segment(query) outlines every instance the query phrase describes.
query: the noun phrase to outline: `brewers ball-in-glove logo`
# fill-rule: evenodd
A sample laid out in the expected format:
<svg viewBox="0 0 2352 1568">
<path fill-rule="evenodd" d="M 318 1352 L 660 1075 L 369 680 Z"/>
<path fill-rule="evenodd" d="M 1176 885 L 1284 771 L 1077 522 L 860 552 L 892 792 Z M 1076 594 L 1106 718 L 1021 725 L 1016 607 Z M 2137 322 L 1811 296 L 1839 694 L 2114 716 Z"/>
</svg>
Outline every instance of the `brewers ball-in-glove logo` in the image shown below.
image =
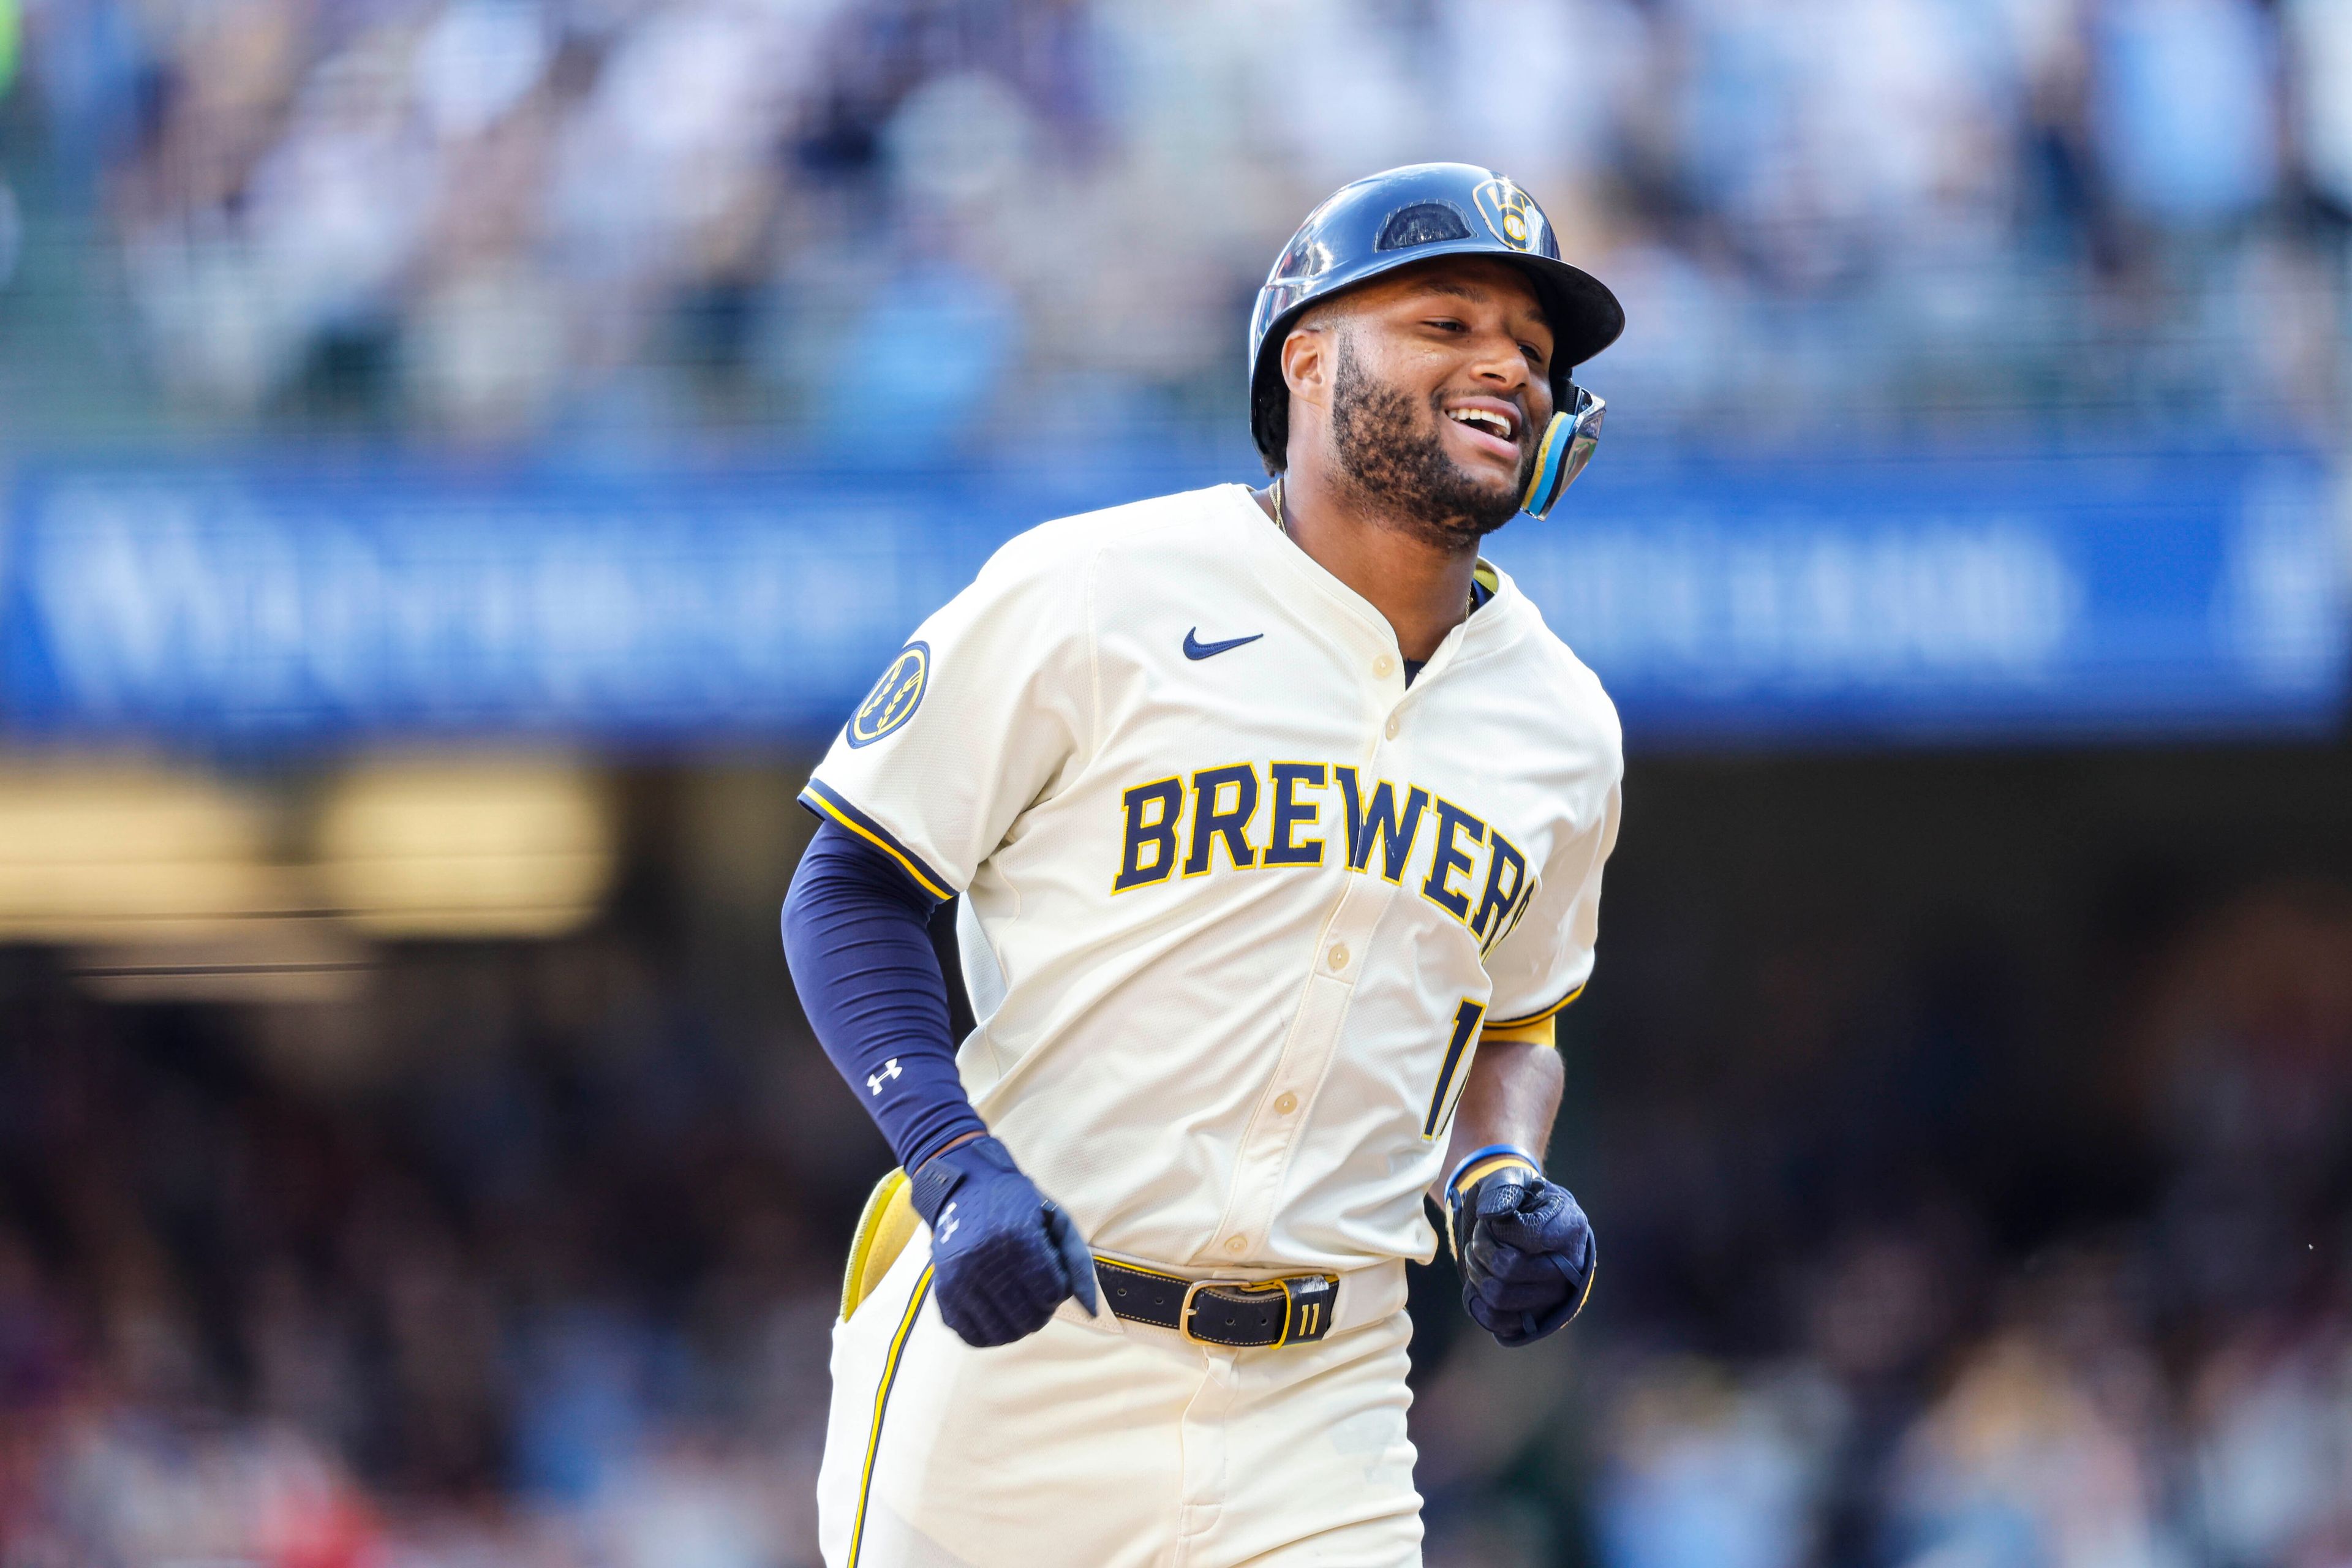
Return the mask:
<svg viewBox="0 0 2352 1568">
<path fill-rule="evenodd" d="M 856 711 L 846 729 L 846 740 L 851 748 L 862 747 L 882 739 L 905 723 L 916 711 L 927 689 L 929 651 L 927 644 L 919 641 L 908 644 L 892 662 Z"/>
<path fill-rule="evenodd" d="M 1491 231 L 1507 246 L 1520 251 L 1543 251 L 1540 240 L 1545 218 L 1529 195 L 1507 178 L 1498 177 L 1484 182 L 1475 189 L 1474 199 Z"/>
</svg>

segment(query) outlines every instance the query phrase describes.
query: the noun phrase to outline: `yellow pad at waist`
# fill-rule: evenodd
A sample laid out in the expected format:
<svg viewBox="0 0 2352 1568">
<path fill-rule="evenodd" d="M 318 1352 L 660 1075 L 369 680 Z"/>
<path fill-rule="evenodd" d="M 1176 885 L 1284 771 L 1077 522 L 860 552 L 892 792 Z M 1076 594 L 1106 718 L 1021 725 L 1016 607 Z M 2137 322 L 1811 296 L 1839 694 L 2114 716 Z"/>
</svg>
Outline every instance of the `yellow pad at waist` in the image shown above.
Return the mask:
<svg viewBox="0 0 2352 1568">
<path fill-rule="evenodd" d="M 903 1169 L 894 1167 L 878 1182 L 866 1201 L 856 1227 L 845 1274 L 840 1316 L 845 1321 L 881 1282 L 921 1223 L 911 1204 L 909 1184 Z"/>
</svg>

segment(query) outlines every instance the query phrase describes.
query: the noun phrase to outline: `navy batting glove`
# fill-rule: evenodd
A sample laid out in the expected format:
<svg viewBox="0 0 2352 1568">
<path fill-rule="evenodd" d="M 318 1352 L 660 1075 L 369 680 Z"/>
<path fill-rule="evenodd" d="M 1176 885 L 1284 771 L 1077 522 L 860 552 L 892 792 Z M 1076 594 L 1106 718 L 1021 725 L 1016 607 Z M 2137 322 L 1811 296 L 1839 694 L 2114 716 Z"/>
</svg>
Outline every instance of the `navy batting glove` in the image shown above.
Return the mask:
<svg viewBox="0 0 2352 1568">
<path fill-rule="evenodd" d="M 983 1136 L 946 1151 L 925 1163 L 910 1180 L 910 1201 L 931 1228 L 934 1289 L 944 1320 L 965 1342 L 978 1348 L 1007 1344 L 1042 1329 L 1062 1300 L 1074 1295 L 1091 1315 L 1097 1309 L 1097 1296 L 1090 1253 L 1068 1215 L 1045 1196 L 1017 1166 L 1008 1150 L 994 1138 Z"/>
<path fill-rule="evenodd" d="M 1507 1348 L 1530 1343 L 1560 1329 L 1579 1312 L 1589 1294 L 1597 1260 L 1597 1246 L 1590 1222 L 1572 1194 L 1526 1163 L 1508 1163 L 1480 1175 L 1473 1160 L 1450 1192 L 1451 1226 L 1468 1314 Z"/>
</svg>

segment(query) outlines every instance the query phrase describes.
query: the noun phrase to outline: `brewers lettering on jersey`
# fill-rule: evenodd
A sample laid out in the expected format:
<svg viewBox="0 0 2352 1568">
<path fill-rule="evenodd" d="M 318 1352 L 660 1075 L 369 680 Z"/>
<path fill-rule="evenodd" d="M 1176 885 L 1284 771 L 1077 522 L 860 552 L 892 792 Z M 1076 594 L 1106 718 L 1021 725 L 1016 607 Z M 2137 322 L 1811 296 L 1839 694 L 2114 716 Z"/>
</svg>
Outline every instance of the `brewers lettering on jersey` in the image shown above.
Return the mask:
<svg viewBox="0 0 2352 1568">
<path fill-rule="evenodd" d="M 1507 1346 L 1543 1339 L 1582 1308 L 1598 1257 L 1583 1211 L 1542 1169 L 1562 1081 L 1551 1023 L 1592 973 L 1601 870 L 1617 835 L 1622 755 L 1615 712 L 1597 680 L 1478 542 L 1507 522 L 1536 529 L 1594 450 L 1602 405 L 1572 374 L 1622 329 L 1610 290 L 1565 260 L 1537 202 L 1492 170 L 1429 163 L 1357 181 L 1318 208 L 1275 264 L 1250 324 L 1251 425 L 1272 482 L 1224 485 L 1049 522 L 1012 540 L 890 659 L 803 794 L 822 823 L 785 906 L 786 951 L 818 1037 L 901 1156 L 860 1222 L 834 1337 L 834 1393 L 819 1494 L 822 1549 L 833 1568 L 1419 1563 L 1421 1528 L 1406 1424 L 1405 1262 L 1454 1252 L 1469 1315 Z M 976 1027 L 954 1042 L 922 921 L 959 895 L 954 919 Z"/>
</svg>

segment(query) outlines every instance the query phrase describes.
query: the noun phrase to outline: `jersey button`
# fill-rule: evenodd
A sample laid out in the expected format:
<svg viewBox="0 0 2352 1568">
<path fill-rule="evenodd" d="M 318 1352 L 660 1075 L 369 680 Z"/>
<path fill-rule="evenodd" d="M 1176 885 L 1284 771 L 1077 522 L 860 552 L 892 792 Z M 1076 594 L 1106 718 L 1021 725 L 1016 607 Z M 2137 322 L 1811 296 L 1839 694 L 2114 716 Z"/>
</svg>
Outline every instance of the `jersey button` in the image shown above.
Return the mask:
<svg viewBox="0 0 2352 1568">
<path fill-rule="evenodd" d="M 1298 1105 L 1298 1099 L 1295 1093 L 1286 1091 L 1275 1101 L 1275 1108 L 1280 1115 L 1287 1115 L 1295 1112 Z"/>
<path fill-rule="evenodd" d="M 1392 674 L 1395 668 L 1394 660 L 1388 655 L 1382 654 L 1373 661 L 1372 669 L 1375 676 L 1384 679 Z"/>
<path fill-rule="evenodd" d="M 1227 1239 L 1223 1247 L 1228 1253 L 1238 1254 L 1244 1251 L 1247 1246 L 1244 1237 L 1235 1236 Z"/>
<path fill-rule="evenodd" d="M 1327 956 L 1329 967 L 1335 971 L 1344 970 L 1348 965 L 1351 955 L 1347 946 L 1343 943 L 1333 944 Z"/>
<path fill-rule="evenodd" d="M 1397 715 L 1391 714 L 1387 721 L 1385 727 L 1386 737 L 1391 740 L 1397 739 L 1401 730 L 1401 720 Z"/>
</svg>

